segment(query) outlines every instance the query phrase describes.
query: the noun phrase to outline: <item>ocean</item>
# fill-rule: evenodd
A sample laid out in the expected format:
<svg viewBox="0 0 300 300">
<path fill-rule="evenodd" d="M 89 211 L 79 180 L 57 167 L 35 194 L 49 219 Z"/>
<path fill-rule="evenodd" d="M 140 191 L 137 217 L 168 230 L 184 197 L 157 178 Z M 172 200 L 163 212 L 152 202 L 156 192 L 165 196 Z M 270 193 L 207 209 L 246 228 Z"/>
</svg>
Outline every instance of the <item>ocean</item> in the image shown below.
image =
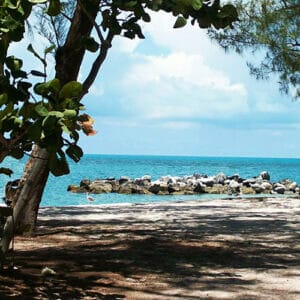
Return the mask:
<svg viewBox="0 0 300 300">
<path fill-rule="evenodd" d="M 88 179 L 92 180 L 100 178 L 127 176 L 134 178 L 140 177 L 144 175 L 150 175 L 153 181 L 161 176 L 167 175 L 178 176 L 191 175 L 196 173 L 200 174 L 215 175 L 222 172 L 228 175 L 239 174 L 242 178 L 247 178 L 259 175 L 263 171 L 268 171 L 271 177 L 272 182 L 288 178 L 300 184 L 300 159 L 290 158 L 257 158 L 235 157 L 195 157 L 173 156 L 146 156 L 124 155 L 93 155 L 89 154 L 84 156 L 79 163 L 70 162 L 71 173 L 65 176 L 59 177 L 50 176 L 41 204 L 43 206 L 96 205 L 118 203 L 140 203 L 200 199 L 223 197 L 219 195 L 182 195 L 178 196 L 136 195 L 105 194 L 93 195 L 95 201 L 91 203 L 87 201 L 85 194 L 74 194 L 66 191 L 69 184 L 79 184 L 82 179 Z M 4 197 L 4 190 L 6 182 L 20 177 L 23 169 L 25 160 L 20 161 L 11 159 L 2 167 L 10 166 L 15 172 L 11 178 L 0 174 L 0 197 Z"/>
</svg>

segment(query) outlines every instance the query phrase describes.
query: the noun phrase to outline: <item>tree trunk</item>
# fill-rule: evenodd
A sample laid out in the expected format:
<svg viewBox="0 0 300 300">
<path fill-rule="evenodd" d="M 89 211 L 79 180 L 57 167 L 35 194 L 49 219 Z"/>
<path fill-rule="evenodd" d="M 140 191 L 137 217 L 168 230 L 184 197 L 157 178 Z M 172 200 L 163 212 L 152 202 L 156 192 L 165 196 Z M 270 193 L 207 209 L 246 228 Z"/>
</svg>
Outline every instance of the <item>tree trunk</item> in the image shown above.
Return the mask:
<svg viewBox="0 0 300 300">
<path fill-rule="evenodd" d="M 36 220 L 36 214 L 44 188 L 49 173 L 47 165 L 48 159 L 48 152 L 44 149 L 35 146 L 34 153 L 40 156 L 30 158 L 27 164 L 25 172 L 20 182 L 22 185 L 19 191 L 17 199 L 13 211 L 13 218 L 9 217 L 5 225 L 3 235 L 1 242 L 1 252 L 5 254 L 9 247 L 10 242 L 14 234 L 14 220 L 16 225 L 30 232 L 33 228 Z M 29 214 L 29 216 L 24 219 L 25 214 Z"/>
<path fill-rule="evenodd" d="M 49 170 L 47 166 L 48 160 L 48 153 L 46 149 L 43 149 L 37 146 L 35 146 L 31 156 L 26 165 L 25 170 L 19 184 L 20 190 L 17 197 L 13 203 L 13 207 L 15 207 L 21 196 L 22 189 L 30 189 L 26 203 L 21 212 L 20 217 L 16 221 L 15 227 L 18 233 L 26 232 L 30 234 L 36 225 L 38 210 L 47 181 L 49 174 Z M 33 176 L 34 182 L 29 177 L 31 173 L 36 167 L 40 168 L 39 172 L 39 176 L 35 178 Z"/>
<path fill-rule="evenodd" d="M 31 233 L 36 223 L 38 210 L 41 199 L 49 174 L 49 170 L 47 166 L 49 155 L 46 149 L 35 146 L 32 157 L 28 161 L 26 168 L 21 180 L 13 201 L 14 209 L 13 217 L 19 231 L 25 231 Z M 89 0 L 89 9 L 87 12 L 87 7 L 83 8 L 78 0 L 70 28 L 64 46 L 58 49 L 56 55 L 56 78 L 60 79 L 61 85 L 77 79 L 85 52 L 85 47 L 78 47 L 78 40 L 84 36 L 89 36 L 94 26 L 94 22 L 98 12 L 100 0 Z M 13 219 L 9 218 L 5 226 L 3 237 L 1 243 L 1 247 L 2 253 L 6 253 L 14 233 L 13 224 Z M 104 52 L 100 53 L 100 59 L 103 55 L 100 65 L 102 64 L 107 53 L 108 48 L 104 47 Z M 110 42 L 113 37 L 110 37 Z"/>
</svg>

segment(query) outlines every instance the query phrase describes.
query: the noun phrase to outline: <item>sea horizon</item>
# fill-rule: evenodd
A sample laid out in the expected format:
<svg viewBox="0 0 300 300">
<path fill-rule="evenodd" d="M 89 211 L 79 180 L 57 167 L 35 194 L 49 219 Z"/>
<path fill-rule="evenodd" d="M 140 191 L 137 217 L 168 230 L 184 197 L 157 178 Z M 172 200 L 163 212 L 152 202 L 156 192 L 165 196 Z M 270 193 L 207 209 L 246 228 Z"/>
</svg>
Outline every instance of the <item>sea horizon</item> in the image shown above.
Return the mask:
<svg viewBox="0 0 300 300">
<path fill-rule="evenodd" d="M 300 157 L 296 156 L 262 156 L 242 155 L 202 155 L 182 154 L 139 154 L 141 153 L 136 154 L 112 153 L 84 153 L 84 157 L 86 155 L 93 155 L 98 156 L 96 155 L 105 156 L 139 156 L 144 157 L 142 156 L 151 157 L 181 157 L 202 158 L 240 158 L 269 159 L 299 159 L 300 161 Z"/>
</svg>

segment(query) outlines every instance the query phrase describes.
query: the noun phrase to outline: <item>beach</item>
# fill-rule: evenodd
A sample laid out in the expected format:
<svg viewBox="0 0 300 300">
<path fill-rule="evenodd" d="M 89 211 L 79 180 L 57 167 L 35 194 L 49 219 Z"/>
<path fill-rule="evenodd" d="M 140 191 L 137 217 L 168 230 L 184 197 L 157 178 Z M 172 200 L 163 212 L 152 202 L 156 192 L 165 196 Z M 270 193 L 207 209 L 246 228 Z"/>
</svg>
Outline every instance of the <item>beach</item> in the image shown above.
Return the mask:
<svg viewBox="0 0 300 300">
<path fill-rule="evenodd" d="M 300 299 L 300 198 L 261 198 L 241 198 L 142 204 L 119 204 L 95 206 L 47 207 L 40 209 L 38 224 L 34 237 L 17 237 L 15 241 L 15 270 L 11 271 L 7 269 L 0 276 L 0 299 L 11 297 L 17 299 L 185 299 Z M 56 273 L 49 275 L 40 273 L 46 266 Z"/>
</svg>

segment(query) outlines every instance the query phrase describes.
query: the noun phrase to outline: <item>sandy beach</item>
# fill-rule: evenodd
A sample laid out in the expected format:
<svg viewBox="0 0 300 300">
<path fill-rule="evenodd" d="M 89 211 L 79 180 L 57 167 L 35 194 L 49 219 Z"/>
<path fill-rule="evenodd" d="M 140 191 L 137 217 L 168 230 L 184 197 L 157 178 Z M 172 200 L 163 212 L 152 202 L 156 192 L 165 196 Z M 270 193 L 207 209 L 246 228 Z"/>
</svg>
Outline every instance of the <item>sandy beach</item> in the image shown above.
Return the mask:
<svg viewBox="0 0 300 300">
<path fill-rule="evenodd" d="M 6 269 L 0 276 L 0 299 L 168 299 L 300 299 L 300 198 L 268 198 L 246 199 L 226 199 L 147 204 L 129 204 L 75 207 L 50 207 L 41 209 L 37 229 L 34 237 L 17 237 L 15 243 L 15 264 L 17 268 L 13 271 Z M 45 266 L 55 271 L 54 275 L 44 276 L 40 273 Z"/>
</svg>

